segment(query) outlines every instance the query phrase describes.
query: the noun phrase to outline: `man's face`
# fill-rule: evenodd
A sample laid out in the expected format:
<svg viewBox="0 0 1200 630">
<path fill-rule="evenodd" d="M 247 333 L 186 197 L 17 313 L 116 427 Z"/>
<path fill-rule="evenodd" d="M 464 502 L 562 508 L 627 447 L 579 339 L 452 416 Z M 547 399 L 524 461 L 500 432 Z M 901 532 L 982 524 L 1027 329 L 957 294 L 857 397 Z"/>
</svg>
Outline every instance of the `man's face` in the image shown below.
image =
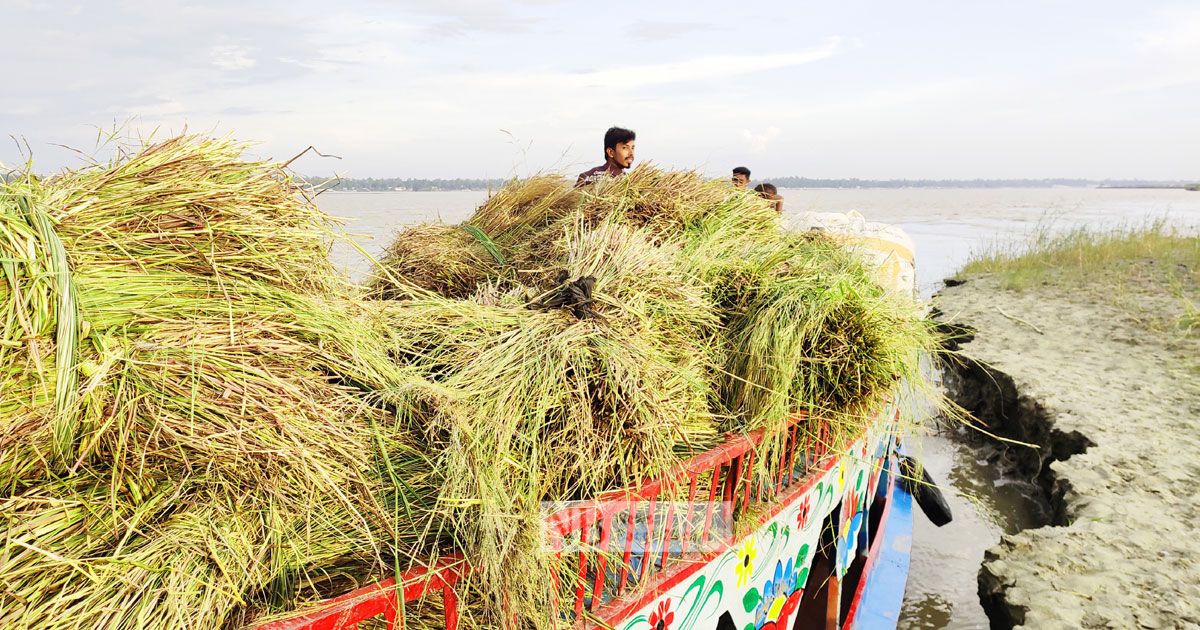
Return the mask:
<svg viewBox="0 0 1200 630">
<path fill-rule="evenodd" d="M 732 182 L 736 188 L 745 188 L 748 186 L 749 180 L 748 176 L 740 173 L 735 173 L 732 177 Z"/>
<path fill-rule="evenodd" d="M 614 148 L 606 149 L 606 154 L 611 161 L 622 168 L 628 169 L 631 165 L 634 159 L 635 141 L 631 141 L 626 143 L 617 143 Z"/>
</svg>

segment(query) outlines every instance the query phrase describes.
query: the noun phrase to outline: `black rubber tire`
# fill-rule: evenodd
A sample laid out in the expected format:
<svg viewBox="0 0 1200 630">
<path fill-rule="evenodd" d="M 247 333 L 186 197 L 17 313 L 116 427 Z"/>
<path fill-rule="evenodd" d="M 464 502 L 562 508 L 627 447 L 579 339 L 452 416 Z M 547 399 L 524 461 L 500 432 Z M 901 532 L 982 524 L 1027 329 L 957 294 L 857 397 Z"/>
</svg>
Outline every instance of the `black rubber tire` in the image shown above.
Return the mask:
<svg viewBox="0 0 1200 630">
<path fill-rule="evenodd" d="M 913 496 L 927 518 L 937 527 L 941 527 L 953 520 L 952 512 L 941 491 L 926 469 L 917 463 L 915 459 L 909 456 L 903 455 L 899 457 L 899 465 L 905 489 Z"/>
</svg>

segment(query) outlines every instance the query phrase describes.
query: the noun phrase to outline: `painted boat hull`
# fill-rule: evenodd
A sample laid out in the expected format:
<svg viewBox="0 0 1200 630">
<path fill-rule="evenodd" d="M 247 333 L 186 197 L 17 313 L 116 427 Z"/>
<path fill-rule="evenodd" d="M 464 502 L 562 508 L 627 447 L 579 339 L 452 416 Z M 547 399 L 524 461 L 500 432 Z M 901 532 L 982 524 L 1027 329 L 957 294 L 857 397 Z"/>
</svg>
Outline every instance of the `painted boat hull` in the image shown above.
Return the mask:
<svg viewBox="0 0 1200 630">
<path fill-rule="evenodd" d="M 580 558 L 578 580 L 558 579 L 556 615 L 573 627 L 630 630 L 679 630 L 695 628 L 738 630 L 895 628 L 907 577 L 912 528 L 912 498 L 897 480 L 895 453 L 895 408 L 886 409 L 877 424 L 841 455 L 816 455 L 817 469 L 810 468 L 796 447 L 779 452 L 792 471 L 766 483 L 750 474 L 761 436 L 740 436 L 692 460 L 678 473 L 693 486 L 685 519 L 668 508 L 666 517 L 649 517 L 639 523 L 631 505 L 657 505 L 666 486 L 661 479 L 550 516 L 546 529 L 560 540 L 585 533 L 588 551 L 563 549 L 558 553 Z M 383 616 L 389 628 L 403 627 L 403 603 L 440 596 L 447 630 L 458 628 L 458 598 L 455 587 L 467 565 L 458 557 L 448 557 L 435 567 L 415 569 L 397 580 L 390 578 L 325 603 L 318 609 L 259 626 L 261 630 L 303 630 L 355 628 L 362 621 Z M 722 482 L 700 506 L 694 515 L 696 478 L 708 474 Z M 737 513 L 738 530 L 720 531 L 713 525 Z M 703 534 L 688 531 L 687 521 L 703 526 Z M 675 540 L 707 543 L 692 548 Z M 593 546 L 611 553 L 595 555 Z"/>
<path fill-rule="evenodd" d="M 774 630 L 784 628 L 896 628 L 907 577 L 912 528 L 912 497 L 897 483 L 893 436 L 886 432 L 865 437 L 851 449 L 784 495 L 766 511 L 758 528 L 701 563 L 681 570 L 642 591 L 640 595 L 610 603 L 599 612 L 603 623 L 585 625 L 594 628 L 686 630 L 693 629 Z M 821 572 L 821 562 L 833 564 L 831 569 Z"/>
</svg>

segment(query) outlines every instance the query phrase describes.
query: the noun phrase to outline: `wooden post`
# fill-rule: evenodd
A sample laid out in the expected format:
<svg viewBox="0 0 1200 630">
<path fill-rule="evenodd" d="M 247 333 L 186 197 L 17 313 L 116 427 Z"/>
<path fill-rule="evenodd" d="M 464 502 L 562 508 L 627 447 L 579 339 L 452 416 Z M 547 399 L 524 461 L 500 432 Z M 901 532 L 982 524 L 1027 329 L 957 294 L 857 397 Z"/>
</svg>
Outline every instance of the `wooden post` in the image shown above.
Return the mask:
<svg viewBox="0 0 1200 630">
<path fill-rule="evenodd" d="M 829 576 L 827 587 L 827 596 L 825 620 L 825 626 L 826 630 L 838 630 L 839 626 L 841 595 L 841 580 L 836 576 L 836 567 L 833 573 Z"/>
</svg>

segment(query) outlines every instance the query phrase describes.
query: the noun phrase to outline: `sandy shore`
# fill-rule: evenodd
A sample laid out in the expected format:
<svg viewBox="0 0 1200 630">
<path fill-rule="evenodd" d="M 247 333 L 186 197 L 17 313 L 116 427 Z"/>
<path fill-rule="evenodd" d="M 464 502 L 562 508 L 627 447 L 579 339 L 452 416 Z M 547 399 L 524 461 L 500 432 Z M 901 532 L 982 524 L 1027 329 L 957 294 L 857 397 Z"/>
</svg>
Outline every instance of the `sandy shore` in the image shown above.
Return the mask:
<svg viewBox="0 0 1200 630">
<path fill-rule="evenodd" d="M 1200 628 L 1200 443 L 1200 338 L 1169 330 L 1148 331 L 1144 314 L 1176 311 L 1181 303 L 1166 288 L 1148 282 L 1121 288 L 1122 294 L 1139 305 L 1142 315 L 1117 306 L 1103 285 L 1078 291 L 1044 287 L 1017 292 L 1001 289 L 996 277 L 980 274 L 942 292 L 937 300 L 940 320 L 970 327 L 974 338 L 960 347 L 972 360 L 947 378 L 959 399 L 999 433 L 1038 444 L 1040 449 L 1009 447 L 1010 464 L 1045 488 L 1056 513 L 1053 524 L 1007 536 L 987 553 L 980 575 L 980 596 L 994 624 L 1042 628 Z"/>
</svg>

